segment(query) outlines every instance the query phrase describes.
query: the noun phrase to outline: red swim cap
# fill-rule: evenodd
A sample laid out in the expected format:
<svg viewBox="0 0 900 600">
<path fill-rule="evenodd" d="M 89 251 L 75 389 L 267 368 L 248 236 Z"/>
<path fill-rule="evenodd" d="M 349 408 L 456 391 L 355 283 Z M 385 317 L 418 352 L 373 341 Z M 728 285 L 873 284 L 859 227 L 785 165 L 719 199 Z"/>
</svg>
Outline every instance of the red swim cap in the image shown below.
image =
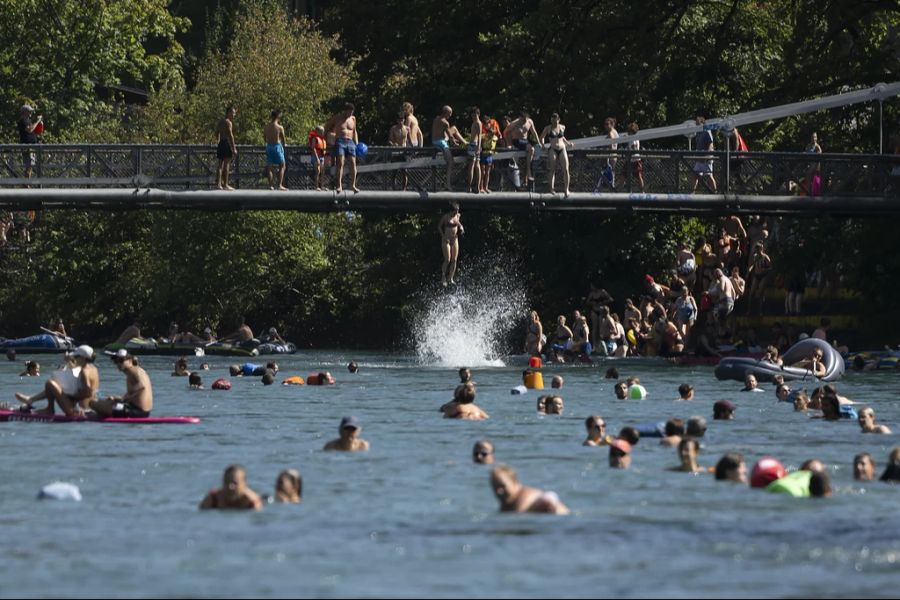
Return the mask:
<svg viewBox="0 0 900 600">
<path fill-rule="evenodd" d="M 786 471 L 781 462 L 772 457 L 764 457 L 757 461 L 752 470 L 750 479 L 751 487 L 758 488 L 763 488 L 786 475 Z"/>
<path fill-rule="evenodd" d="M 217 390 L 231 390 L 231 382 L 227 379 L 223 378 L 219 378 L 212 383 L 211 388 Z"/>
</svg>

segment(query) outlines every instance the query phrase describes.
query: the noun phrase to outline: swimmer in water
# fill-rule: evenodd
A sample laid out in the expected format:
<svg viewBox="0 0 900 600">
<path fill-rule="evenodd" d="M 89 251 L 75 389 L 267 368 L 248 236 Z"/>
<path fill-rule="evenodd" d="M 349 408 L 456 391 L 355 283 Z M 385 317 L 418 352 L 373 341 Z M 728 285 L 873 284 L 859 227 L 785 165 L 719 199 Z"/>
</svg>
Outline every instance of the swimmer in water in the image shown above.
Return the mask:
<svg viewBox="0 0 900 600">
<path fill-rule="evenodd" d="M 246 485 L 246 471 L 242 465 L 231 465 L 224 471 L 222 488 L 211 490 L 199 505 L 200 510 L 215 509 L 232 509 L 259 510 L 264 506 L 260 496 Z"/>
<path fill-rule="evenodd" d="M 491 486 L 500 504 L 500 511 L 523 513 L 527 512 L 566 515 L 571 513 L 554 492 L 546 492 L 536 488 L 525 486 L 519 481 L 516 471 L 510 467 L 501 465 L 494 468 L 491 473 Z"/>
<path fill-rule="evenodd" d="M 874 410 L 870 407 L 866 407 L 859 412 L 858 420 L 862 433 L 891 434 L 891 430 L 887 426 L 876 423 Z"/>
<path fill-rule="evenodd" d="M 288 469 L 281 472 L 276 480 L 274 501 L 282 503 L 289 503 L 293 504 L 300 503 L 302 499 L 302 479 L 299 471 L 292 469 Z"/>
<path fill-rule="evenodd" d="M 752 373 L 748 373 L 745 377 L 745 387 L 740 391 L 747 392 L 763 392 L 763 390 L 759 387 L 757 379 Z"/>
<path fill-rule="evenodd" d="M 476 395 L 475 386 L 470 382 L 465 384 L 458 386 L 453 401 L 441 408 L 445 418 L 451 418 L 465 420 L 485 420 L 489 418 L 489 415 L 474 403 Z"/>
<path fill-rule="evenodd" d="M 369 442 L 358 437 L 361 432 L 361 426 L 355 417 L 350 416 L 342 419 L 339 428 L 340 437 L 326 444 L 324 448 L 325 451 L 347 451 L 352 452 L 363 451 L 367 451 L 371 448 Z"/>
<path fill-rule="evenodd" d="M 470 368 L 464 367 L 459 369 L 458 373 L 460 378 L 460 383 L 465 384 L 471 382 L 472 378 L 472 374 Z"/>
<path fill-rule="evenodd" d="M 199 373 L 194 372 L 189 375 L 189 388 L 192 390 L 200 390 L 204 389 L 202 379 Z"/>
<path fill-rule="evenodd" d="M 686 401 L 690 401 L 694 399 L 694 389 L 692 385 L 686 383 L 680 385 L 678 389 L 679 393 L 679 400 Z"/>
<path fill-rule="evenodd" d="M 618 382 L 614 387 L 614 391 L 616 398 L 622 400 L 627 398 L 628 388 L 628 384 L 624 382 Z"/>
<path fill-rule="evenodd" d="M 858 481 L 872 481 L 875 479 L 876 467 L 873 457 L 868 453 L 860 453 L 855 456 L 853 465 L 854 479 Z"/>
<path fill-rule="evenodd" d="M 559 396 L 554 396 L 550 395 L 552 396 L 548 396 L 545 402 L 545 406 L 546 414 L 551 415 L 561 415 L 563 411 L 564 407 L 564 403 L 563 399 Z"/>
<path fill-rule="evenodd" d="M 582 445 L 585 446 L 599 447 L 609 445 L 611 440 L 607 439 L 606 432 L 606 424 L 603 418 L 599 416 L 590 416 L 585 421 L 585 425 L 587 432 L 587 437 Z"/>
<path fill-rule="evenodd" d="M 493 445 L 490 441 L 484 440 L 480 440 L 474 444 L 473 451 L 473 462 L 477 464 L 485 464 L 490 465 L 494 463 L 495 450 Z"/>
<path fill-rule="evenodd" d="M 673 471 L 693 473 L 700 473 L 707 471 L 698 465 L 697 460 L 697 456 L 699 452 L 699 442 L 695 439 L 688 438 L 682 440 L 678 445 L 678 453 L 681 463 L 679 467 L 668 469 Z"/>
<path fill-rule="evenodd" d="M 36 377 L 40 376 L 40 365 L 35 361 L 27 361 L 26 364 L 26 368 L 24 372 L 20 373 L 20 377 Z"/>
<path fill-rule="evenodd" d="M 738 453 L 727 453 L 720 459 L 715 468 L 715 479 L 718 481 L 729 481 L 746 485 L 748 482 L 748 474 L 747 467 L 742 454 Z"/>
<path fill-rule="evenodd" d="M 552 379 L 551 386 L 554 389 L 561 389 L 564 384 L 564 380 L 562 376 L 558 375 L 554 375 Z"/>
<path fill-rule="evenodd" d="M 678 446 L 681 442 L 685 434 L 685 422 L 681 419 L 676 418 L 668 420 L 665 424 L 665 435 L 660 441 L 660 445 L 672 447 Z"/>
<path fill-rule="evenodd" d="M 628 469 L 631 465 L 631 456 L 632 446 L 628 441 L 618 438 L 609 443 L 609 464 L 610 468 L 619 469 Z"/>
</svg>

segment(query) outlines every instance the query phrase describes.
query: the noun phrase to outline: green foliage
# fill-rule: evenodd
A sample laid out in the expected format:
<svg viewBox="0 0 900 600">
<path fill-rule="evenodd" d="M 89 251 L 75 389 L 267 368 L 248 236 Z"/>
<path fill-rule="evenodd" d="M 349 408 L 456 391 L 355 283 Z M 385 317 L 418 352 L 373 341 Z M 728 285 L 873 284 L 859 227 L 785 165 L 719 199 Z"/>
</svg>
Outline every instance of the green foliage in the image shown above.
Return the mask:
<svg viewBox="0 0 900 600">
<path fill-rule="evenodd" d="M 216 124 L 228 106 L 233 105 L 239 110 L 234 124 L 237 143 L 261 143 L 263 127 L 270 121 L 270 112 L 276 108 L 284 111 L 283 123 L 288 135 L 305 142 L 308 128 L 323 121 L 322 103 L 345 91 L 352 81 L 351 68 L 333 61 L 329 56 L 337 47 L 337 39 L 320 34 L 309 20 L 289 17 L 281 3 L 274 0 L 245 0 L 240 7 L 224 51 L 213 45 L 197 66 L 195 86 L 189 91 L 172 80 L 152 97 L 136 134 L 152 140 L 166 139 L 196 143 L 208 142 L 213 138 Z"/>
<path fill-rule="evenodd" d="M 0 113 L 8 115 L 18 115 L 18 105 L 25 101 L 32 103 L 44 115 L 48 125 L 45 141 L 57 139 L 97 139 L 101 135 L 108 141 L 114 141 L 122 110 L 110 110 L 106 105 L 105 98 L 114 97 L 113 86 L 125 85 L 151 90 L 160 82 L 180 75 L 183 51 L 174 36 L 186 27 L 186 21 L 172 16 L 167 9 L 168 0 L 86 0 L 80 3 L 61 0 L 0 0 L 0 82 Z M 13 128 L 4 128 L 7 137 L 12 136 Z"/>
</svg>

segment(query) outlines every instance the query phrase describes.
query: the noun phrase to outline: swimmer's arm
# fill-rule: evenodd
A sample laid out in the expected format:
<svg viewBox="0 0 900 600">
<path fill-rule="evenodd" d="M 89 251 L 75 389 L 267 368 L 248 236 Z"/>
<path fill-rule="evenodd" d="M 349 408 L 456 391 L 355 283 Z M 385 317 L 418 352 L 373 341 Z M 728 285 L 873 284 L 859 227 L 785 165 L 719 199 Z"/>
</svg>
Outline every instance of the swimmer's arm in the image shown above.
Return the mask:
<svg viewBox="0 0 900 600">
<path fill-rule="evenodd" d="M 232 150 L 233 155 L 237 153 L 235 140 L 233 132 L 233 127 L 231 121 L 226 119 L 226 138 L 230 145 Z"/>
<path fill-rule="evenodd" d="M 205 510 L 214 508 L 213 492 L 209 492 L 202 500 L 198 507 L 201 510 Z"/>
<path fill-rule="evenodd" d="M 549 145 L 550 144 L 545 141 L 548 134 L 549 134 L 550 126 L 548 125 L 543 129 L 541 134 L 540 137 L 540 142 L 542 146 L 546 144 L 549 149 Z"/>
</svg>

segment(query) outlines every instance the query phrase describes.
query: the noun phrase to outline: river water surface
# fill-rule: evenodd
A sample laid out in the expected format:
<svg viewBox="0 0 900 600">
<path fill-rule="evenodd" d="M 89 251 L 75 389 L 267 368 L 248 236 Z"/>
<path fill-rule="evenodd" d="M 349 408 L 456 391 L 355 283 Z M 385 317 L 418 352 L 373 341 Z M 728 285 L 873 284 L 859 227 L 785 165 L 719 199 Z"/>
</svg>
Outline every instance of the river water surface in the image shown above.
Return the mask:
<svg viewBox="0 0 900 600">
<path fill-rule="evenodd" d="M 263 387 L 258 378 L 234 379 L 231 392 L 189 391 L 186 379 L 170 377 L 173 358 L 142 358 L 154 382 L 156 416 L 197 415 L 204 421 L 195 426 L 0 423 L 0 537 L 0 596 L 17 596 L 320 596 L 480 597 L 665 596 L 895 596 L 900 582 L 900 486 L 852 481 L 852 459 L 857 452 L 872 452 L 880 472 L 897 436 L 862 435 L 855 422 L 825 423 L 776 402 L 771 385 L 764 394 L 741 394 L 739 382 L 716 382 L 711 368 L 671 367 L 655 362 L 620 362 L 621 376 L 639 375 L 650 396 L 644 401 L 616 401 L 604 368 L 577 366 L 544 369 L 544 377 L 563 374 L 565 410 L 561 417 L 539 417 L 533 409 L 537 393 L 513 397 L 508 391 L 520 381 L 521 366 L 475 368 L 479 403 L 492 417 L 483 423 L 444 421 L 438 411 L 457 383 L 455 367 L 420 366 L 412 356 L 334 353 L 300 354 L 280 360 L 280 377 L 329 369 L 339 380 L 335 387 Z M 836 496 L 827 500 L 795 499 L 714 481 L 712 476 L 666 472 L 678 463 L 675 451 L 646 438 L 636 447 L 631 471 L 610 471 L 605 450 L 581 447 L 587 415 L 602 414 L 613 434 L 625 425 L 697 414 L 710 417 L 714 400 L 727 397 L 739 405 L 735 422 L 710 422 L 700 462 L 712 466 L 725 451 L 743 451 L 749 466 L 764 453 L 777 456 L 791 469 L 812 456 L 825 461 L 831 472 Z M 494 441 L 498 460 L 516 467 L 524 483 L 556 491 L 574 512 L 570 517 L 498 514 L 485 467 L 471 464 L 471 445 L 482 437 Z M 304 502 L 295 506 L 268 505 L 260 514 L 200 512 L 196 506 L 209 489 L 220 484 L 223 468 L 234 461 L 246 465 L 251 487 L 270 494 L 278 471 L 293 466 L 303 474 Z M 846 376 L 839 391 L 874 407 L 879 420 L 900 431 L 899 380 L 891 372 Z M 344 415 L 357 415 L 373 450 L 356 456 L 321 451 Z M 0 398 L 11 401 L 13 392 L 38 390 L 41 381 L 18 378 L 22 362 L 0 364 Z M 81 503 L 35 500 L 39 488 L 52 481 L 76 482 L 85 498 Z M 125 380 L 105 358 L 99 360 L 103 393 L 122 393 Z M 203 373 L 205 384 L 227 373 L 228 359 L 208 358 L 213 370 Z M 692 402 L 675 402 L 679 383 L 693 382 L 698 397 Z M 360 362 L 361 372 L 351 376 L 344 366 L 351 358 Z M 37 356 L 47 375 L 57 359 Z"/>
</svg>

